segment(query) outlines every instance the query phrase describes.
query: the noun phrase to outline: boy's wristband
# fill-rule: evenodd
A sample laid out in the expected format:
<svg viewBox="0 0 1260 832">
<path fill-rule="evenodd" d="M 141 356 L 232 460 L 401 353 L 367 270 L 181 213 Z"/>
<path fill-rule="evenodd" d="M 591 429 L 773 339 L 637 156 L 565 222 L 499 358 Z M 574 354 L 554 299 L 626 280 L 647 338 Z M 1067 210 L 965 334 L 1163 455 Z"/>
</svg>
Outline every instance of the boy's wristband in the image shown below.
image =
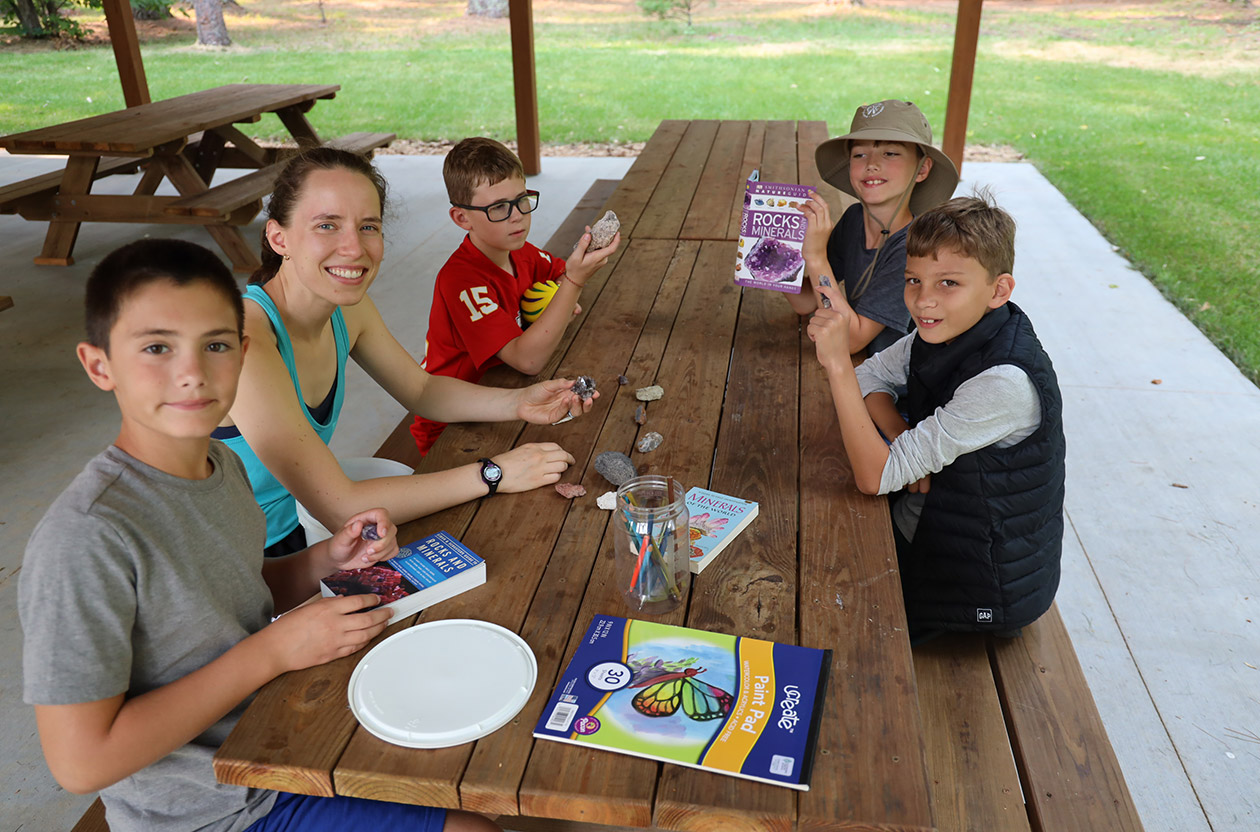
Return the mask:
<svg viewBox="0 0 1260 832">
<path fill-rule="evenodd" d="M 572 279 L 567 272 L 562 273 L 561 277 L 579 289 L 584 289 L 584 284 L 578 283 Z"/>
</svg>

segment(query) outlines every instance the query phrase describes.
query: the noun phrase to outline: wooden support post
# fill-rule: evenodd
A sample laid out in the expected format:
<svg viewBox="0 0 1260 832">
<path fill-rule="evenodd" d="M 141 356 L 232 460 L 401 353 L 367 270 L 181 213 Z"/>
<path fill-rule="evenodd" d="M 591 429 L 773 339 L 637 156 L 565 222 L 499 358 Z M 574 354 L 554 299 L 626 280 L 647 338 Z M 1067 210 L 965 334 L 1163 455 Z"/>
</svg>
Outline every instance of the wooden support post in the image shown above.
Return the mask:
<svg viewBox="0 0 1260 832">
<path fill-rule="evenodd" d="M 510 0 L 510 21 L 518 151 L 526 175 L 535 175 L 541 172 L 541 147 L 538 112 L 533 30 L 532 0 Z"/>
<path fill-rule="evenodd" d="M 151 101 L 129 0 L 102 0 L 111 41 L 127 107 L 134 107 Z"/>
<path fill-rule="evenodd" d="M 968 116 L 972 89 L 983 0 L 959 0 L 943 142 L 944 153 L 954 162 L 960 173 L 962 169 Z"/>
</svg>

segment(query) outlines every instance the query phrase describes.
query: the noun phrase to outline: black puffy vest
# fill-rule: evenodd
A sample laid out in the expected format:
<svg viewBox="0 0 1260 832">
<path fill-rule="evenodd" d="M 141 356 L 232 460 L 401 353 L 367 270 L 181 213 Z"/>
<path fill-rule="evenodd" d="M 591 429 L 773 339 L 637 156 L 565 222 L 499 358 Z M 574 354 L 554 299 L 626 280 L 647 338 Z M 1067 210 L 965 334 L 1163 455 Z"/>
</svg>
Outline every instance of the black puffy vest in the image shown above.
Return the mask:
<svg viewBox="0 0 1260 832">
<path fill-rule="evenodd" d="M 900 565 L 907 612 L 912 629 L 1009 630 L 1030 624 L 1050 607 L 1059 584 L 1063 526 L 1065 443 L 1062 427 L 1062 400 L 1054 370 L 1026 315 L 1011 302 L 986 314 L 976 325 L 949 344 L 929 344 L 916 337 L 912 346 L 907 401 L 912 427 L 950 400 L 961 383 L 998 364 L 1015 364 L 1029 375 L 1041 399 L 1041 426 L 1031 436 L 1009 448 L 988 447 L 962 456 L 933 476 L 908 557 Z"/>
</svg>

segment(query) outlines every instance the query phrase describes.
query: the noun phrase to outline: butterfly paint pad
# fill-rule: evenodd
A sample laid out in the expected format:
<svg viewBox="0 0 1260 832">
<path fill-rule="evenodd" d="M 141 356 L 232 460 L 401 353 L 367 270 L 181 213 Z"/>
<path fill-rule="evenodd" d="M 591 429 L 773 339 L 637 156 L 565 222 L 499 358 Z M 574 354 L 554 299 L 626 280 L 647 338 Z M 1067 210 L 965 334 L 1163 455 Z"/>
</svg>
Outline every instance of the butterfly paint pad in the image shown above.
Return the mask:
<svg viewBox="0 0 1260 832">
<path fill-rule="evenodd" d="M 486 736 L 509 722 L 527 702 L 537 679 L 537 664 L 532 650 L 520 636 L 498 625 L 476 620 L 454 619 L 421 624 L 390 636 L 365 655 L 352 674 L 348 687 L 349 706 L 361 725 L 374 736 L 391 743 L 412 748 L 441 748 L 463 744 Z"/>
<path fill-rule="evenodd" d="M 830 657 L 828 651 L 597 614 L 555 688 L 534 732 L 535 737 L 634 755 L 807 791 Z"/>
</svg>

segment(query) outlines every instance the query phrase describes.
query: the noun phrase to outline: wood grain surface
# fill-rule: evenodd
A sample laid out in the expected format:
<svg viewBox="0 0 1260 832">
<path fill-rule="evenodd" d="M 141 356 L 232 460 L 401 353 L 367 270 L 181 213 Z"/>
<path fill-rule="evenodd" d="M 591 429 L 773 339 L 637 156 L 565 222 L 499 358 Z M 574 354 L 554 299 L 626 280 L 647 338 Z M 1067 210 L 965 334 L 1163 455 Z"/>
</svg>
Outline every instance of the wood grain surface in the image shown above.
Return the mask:
<svg viewBox="0 0 1260 832">
<path fill-rule="evenodd" d="M 307 790 L 457 807 L 501 815 L 507 827 L 575 829 L 651 827 L 676 830 L 929 829 L 931 813 L 922 737 L 886 507 L 853 490 L 821 373 L 796 316 L 779 293 L 739 289 L 731 280 L 744 178 L 755 167 L 770 181 L 816 180 L 812 150 L 827 134 L 822 122 L 665 122 L 604 204 L 564 223 L 547 247 L 567 252 L 592 211 L 617 210 L 624 240 L 613 264 L 598 273 L 581 296 L 583 310 L 542 375 L 597 377 L 601 394 L 590 414 L 559 426 L 450 425 L 428 456 L 419 461 L 403 422 L 381 451 L 426 471 L 462 465 L 528 441 L 557 441 L 577 459 L 563 480 L 584 484 L 588 495 L 569 502 L 548 488 L 466 504 L 405 525 L 399 535 L 409 540 L 445 528 L 487 559 L 488 583 L 421 613 L 420 622 L 465 616 L 493 621 L 523 634 L 539 661 L 538 685 L 524 709 L 507 727 L 464 747 L 422 752 L 387 745 L 356 728 L 343 703 L 351 662 L 270 685 L 226 747 L 221 770 L 241 783 L 293 782 Z M 836 657 L 811 791 L 805 793 L 624 755 L 532 739 L 532 730 L 560 673 L 596 613 L 631 615 L 617 589 L 610 516 L 594 507 L 594 497 L 611 487 L 590 464 L 599 452 L 628 452 L 640 470 L 759 501 L 761 515 L 703 574 L 694 578 L 687 603 L 655 620 L 832 649 Z M 636 425 L 634 389 L 655 383 L 666 389 L 664 398 L 646 405 L 646 425 Z M 275 734 L 318 724 L 325 740 L 280 747 Z M 649 429 L 664 434 L 664 443 L 648 455 L 633 450 L 636 438 Z M 500 367 L 484 383 L 515 386 L 532 381 Z M 847 598 L 844 610 L 831 601 L 839 592 Z"/>
</svg>

